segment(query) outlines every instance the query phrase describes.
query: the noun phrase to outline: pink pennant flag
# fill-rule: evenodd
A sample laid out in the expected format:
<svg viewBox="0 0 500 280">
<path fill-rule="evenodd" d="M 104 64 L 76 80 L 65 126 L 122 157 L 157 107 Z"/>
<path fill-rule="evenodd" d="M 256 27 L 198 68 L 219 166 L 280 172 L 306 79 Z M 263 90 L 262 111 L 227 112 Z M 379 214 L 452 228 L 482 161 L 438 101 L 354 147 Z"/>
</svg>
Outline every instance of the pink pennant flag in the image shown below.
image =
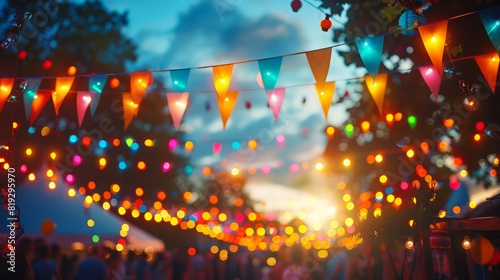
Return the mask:
<svg viewBox="0 0 500 280">
<path fill-rule="evenodd" d="M 272 90 L 266 90 L 266 93 L 268 98 L 268 102 L 271 109 L 272 110 L 275 121 L 277 122 L 280 112 L 284 98 L 286 88 L 276 88 Z"/>
<path fill-rule="evenodd" d="M 420 67 L 419 69 L 422 77 L 433 95 L 435 102 L 438 99 L 441 82 L 441 77 L 438 71 L 432 66 L 427 66 L 429 67 Z"/>
<path fill-rule="evenodd" d="M 212 146 L 214 155 L 217 156 L 220 154 L 222 147 L 222 143 L 218 142 L 214 142 Z"/>
<path fill-rule="evenodd" d="M 172 118 L 175 129 L 178 130 L 179 127 L 182 120 L 183 115 L 186 109 L 188 104 L 189 95 L 188 91 L 183 93 L 167 93 L 167 99 L 169 108 Z"/>
<path fill-rule="evenodd" d="M 84 91 L 78 91 L 77 94 L 77 114 L 79 127 L 81 127 L 82 122 L 86 111 L 90 104 L 92 100 L 92 98 L 95 93 L 88 92 Z"/>
</svg>

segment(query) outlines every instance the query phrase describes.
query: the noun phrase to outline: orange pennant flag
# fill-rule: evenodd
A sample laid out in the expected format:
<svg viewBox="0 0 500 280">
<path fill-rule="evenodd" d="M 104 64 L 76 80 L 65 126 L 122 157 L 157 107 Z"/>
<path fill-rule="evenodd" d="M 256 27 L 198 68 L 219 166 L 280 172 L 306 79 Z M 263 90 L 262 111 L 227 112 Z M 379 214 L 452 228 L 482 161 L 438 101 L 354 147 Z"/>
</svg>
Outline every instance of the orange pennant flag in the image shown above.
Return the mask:
<svg viewBox="0 0 500 280">
<path fill-rule="evenodd" d="M 183 93 L 167 93 L 167 99 L 168 105 L 172 118 L 175 129 L 178 130 L 179 127 L 183 116 L 188 104 L 189 95 L 188 91 Z"/>
<path fill-rule="evenodd" d="M 54 106 L 56 115 L 58 115 L 60 107 L 66 96 L 71 88 L 73 82 L 75 77 L 57 77 L 56 80 L 55 90 L 52 94 L 52 99 Z"/>
<path fill-rule="evenodd" d="M 232 75 L 233 66 L 231 63 L 230 65 L 214 66 L 213 69 L 213 73 L 214 83 L 215 89 L 219 97 L 225 97 L 227 93 L 227 91 L 229 87 Z"/>
<path fill-rule="evenodd" d="M 419 32 L 425 47 L 434 67 L 437 71 L 440 76 L 442 75 L 442 61 L 445 43 L 447 32 L 448 20 L 443 21 L 427 25 L 423 25 L 418 27 Z"/>
<path fill-rule="evenodd" d="M 326 82 L 326 81 L 330 66 L 332 48 L 323 49 L 307 52 L 306 55 L 307 59 L 312 72 L 317 84 L 321 84 Z"/>
<path fill-rule="evenodd" d="M 495 93 L 496 88 L 496 84 L 500 60 L 498 53 L 487 54 L 474 57 L 483 75 L 486 80 L 491 91 Z"/>
<path fill-rule="evenodd" d="M 34 123 L 45 106 L 50 99 L 53 92 L 49 90 L 38 90 L 34 97 L 33 102 L 31 107 L 31 111 L 29 119 L 29 122 L 30 126 Z"/>
<path fill-rule="evenodd" d="M 140 104 L 140 103 L 145 92 L 150 83 L 152 76 L 150 72 L 139 72 L 131 74 L 130 83 L 131 96 L 134 102 L 138 104 Z"/>
<path fill-rule="evenodd" d="M 223 124 L 223 128 L 225 129 L 226 128 L 226 124 L 232 112 L 237 100 L 238 92 L 239 91 L 228 91 L 225 97 L 218 97 L 218 103 L 221 117 Z"/>
<path fill-rule="evenodd" d="M 380 115 L 382 115 L 383 111 L 383 107 L 385 95 L 388 76 L 388 74 L 378 74 L 375 79 L 375 80 L 370 76 L 366 76 L 365 79 L 367 87 L 378 109 Z"/>
<path fill-rule="evenodd" d="M 0 112 L 1 112 L 6 101 L 11 93 L 15 80 L 14 78 L 0 78 Z"/>
<path fill-rule="evenodd" d="M 324 113 L 325 119 L 326 120 L 328 116 L 328 114 L 335 91 L 335 82 L 328 82 L 326 83 L 318 83 L 315 85 L 316 91 Z"/>
<path fill-rule="evenodd" d="M 126 130 L 134 116 L 136 116 L 139 108 L 139 104 L 135 102 L 134 101 L 131 94 L 131 93 L 126 92 L 128 93 L 123 93 L 122 101 L 123 105 L 124 119 L 124 129 Z"/>
</svg>

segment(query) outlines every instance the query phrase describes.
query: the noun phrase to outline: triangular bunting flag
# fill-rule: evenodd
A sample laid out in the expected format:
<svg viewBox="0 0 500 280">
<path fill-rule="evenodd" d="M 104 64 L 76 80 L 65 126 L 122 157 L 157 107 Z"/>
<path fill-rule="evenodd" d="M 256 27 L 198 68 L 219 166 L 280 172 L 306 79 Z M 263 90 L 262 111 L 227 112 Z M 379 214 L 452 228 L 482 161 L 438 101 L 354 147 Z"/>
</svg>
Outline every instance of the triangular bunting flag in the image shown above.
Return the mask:
<svg viewBox="0 0 500 280">
<path fill-rule="evenodd" d="M 270 90 L 266 90 L 266 93 L 268 98 L 268 102 L 271 109 L 272 110 L 275 121 L 276 123 L 278 120 L 280 112 L 283 102 L 286 89 L 287 88 L 275 88 L 277 89 Z"/>
<path fill-rule="evenodd" d="M 135 103 L 131 95 L 131 93 L 125 92 L 127 93 L 123 93 L 122 101 L 123 105 L 124 119 L 124 129 L 126 130 L 134 116 L 136 116 L 139 108 L 139 104 Z"/>
<path fill-rule="evenodd" d="M 491 91 L 495 94 L 498 71 L 500 60 L 498 53 L 492 54 L 487 54 L 474 57 L 483 75 L 486 80 Z"/>
<path fill-rule="evenodd" d="M 150 72 L 139 72 L 135 73 L 131 74 L 130 82 L 131 96 L 135 103 L 140 104 L 143 96 L 147 88 L 148 87 L 152 77 Z"/>
<path fill-rule="evenodd" d="M 77 110 L 78 124 L 80 128 L 86 111 L 89 106 L 92 102 L 93 96 L 100 95 L 100 94 L 94 92 L 90 92 L 81 91 L 77 92 Z"/>
<path fill-rule="evenodd" d="M 0 78 L 0 112 L 1 112 L 6 101 L 10 95 L 14 84 L 15 80 L 14 78 Z"/>
<path fill-rule="evenodd" d="M 213 69 L 213 76 L 215 89 L 217 93 L 220 97 L 225 97 L 227 91 L 230 84 L 232 74 L 233 66 L 231 63 L 230 65 L 214 66 Z"/>
<path fill-rule="evenodd" d="M 380 66 L 382 59 L 383 48 L 384 42 L 384 36 L 376 36 L 374 37 L 369 37 L 362 39 L 356 41 L 356 45 L 360 55 L 362 61 L 369 74 L 374 78 L 377 76 Z"/>
<path fill-rule="evenodd" d="M 185 93 L 167 93 L 167 99 L 168 105 L 175 129 L 177 130 L 179 127 L 182 120 L 182 118 L 187 107 L 189 97 L 189 93 L 187 92 L 183 92 Z"/>
<path fill-rule="evenodd" d="M 174 91 L 179 92 L 184 92 L 186 88 L 190 73 L 190 69 L 184 69 L 180 70 L 175 70 L 170 72 L 170 74 Z"/>
<path fill-rule="evenodd" d="M 423 25 L 418 27 L 419 32 L 425 47 L 429 56 L 434 67 L 437 71 L 440 76 L 442 75 L 442 61 L 445 43 L 447 32 L 448 20 L 443 21 L 427 25 Z"/>
<path fill-rule="evenodd" d="M 238 92 L 239 91 L 228 91 L 225 97 L 223 98 L 218 97 L 218 104 L 222 121 L 224 130 L 226 128 L 226 124 L 232 112 L 237 100 Z"/>
<path fill-rule="evenodd" d="M 282 61 L 282 57 L 275 57 L 277 58 L 273 58 L 261 60 L 258 61 L 260 73 L 261 73 L 262 81 L 266 90 L 273 89 L 274 89 L 275 86 L 278 79 L 281 67 Z"/>
<path fill-rule="evenodd" d="M 376 76 L 375 80 L 370 76 L 366 76 L 365 79 L 368 89 L 378 109 L 380 115 L 382 115 L 383 111 L 383 105 L 384 101 L 387 82 L 388 74 L 380 74 Z"/>
<path fill-rule="evenodd" d="M 49 90 L 38 90 L 33 100 L 31 109 L 31 113 L 29 118 L 29 122 L 30 126 L 34 123 L 45 106 L 50 99 L 53 92 Z"/>
<path fill-rule="evenodd" d="M 72 84 L 74 80 L 74 77 L 58 77 L 57 79 L 56 77 L 56 82 L 55 91 L 52 92 L 52 98 L 55 110 L 56 116 L 57 114 L 58 116 L 60 107 L 66 96 L 71 88 Z"/>
<path fill-rule="evenodd" d="M 218 142 L 214 142 L 216 143 L 213 143 L 212 148 L 213 148 L 213 152 L 214 156 L 218 156 L 220 153 L 222 149 L 222 143 Z"/>
<path fill-rule="evenodd" d="M 439 100 L 438 99 L 441 82 L 441 77 L 437 71 L 434 67 L 430 66 L 431 67 L 420 67 L 419 69 L 422 77 L 433 95 L 435 101 Z"/>
<path fill-rule="evenodd" d="M 322 83 L 326 82 L 330 66 L 332 48 L 323 49 L 307 52 L 306 55 L 308 62 L 314 77 L 317 83 Z"/>
<path fill-rule="evenodd" d="M 91 116 L 94 116 L 96 110 L 101 96 L 102 91 L 106 83 L 108 75 L 91 75 L 89 78 L 89 92 L 94 93 L 96 93 L 91 97 L 90 108 Z"/>
<path fill-rule="evenodd" d="M 500 5 L 492 8 L 483 10 L 479 12 L 481 18 L 485 29 L 492 43 L 497 51 L 500 51 Z"/>
<path fill-rule="evenodd" d="M 33 101 L 40 84 L 41 83 L 41 79 L 30 79 L 26 80 L 27 84 L 23 94 L 24 104 L 26 116 L 27 120 L 29 120 Z"/>
<path fill-rule="evenodd" d="M 319 83 L 315 85 L 316 91 L 324 113 L 325 119 L 326 120 L 328 116 L 329 110 L 330 109 L 335 90 L 335 82 L 329 82 L 327 83 L 321 84 Z"/>
</svg>

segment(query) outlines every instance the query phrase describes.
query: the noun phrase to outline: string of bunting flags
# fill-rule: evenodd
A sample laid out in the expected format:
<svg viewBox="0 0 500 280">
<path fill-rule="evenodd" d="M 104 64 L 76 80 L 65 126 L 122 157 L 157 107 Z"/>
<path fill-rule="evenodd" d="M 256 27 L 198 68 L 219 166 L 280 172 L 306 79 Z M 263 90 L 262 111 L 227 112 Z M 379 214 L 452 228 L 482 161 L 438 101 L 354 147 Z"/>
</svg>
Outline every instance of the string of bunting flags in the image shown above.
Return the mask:
<svg viewBox="0 0 500 280">
<path fill-rule="evenodd" d="M 124 117 L 124 128 L 128 127 L 133 118 L 137 116 L 142 99 L 153 79 L 152 74 L 158 72 L 169 72 L 172 83 L 173 91 L 166 93 L 168 105 L 175 129 L 179 128 L 189 102 L 190 94 L 187 87 L 191 70 L 206 68 L 212 68 L 214 89 L 224 130 L 236 103 L 240 90 L 229 90 L 235 64 L 257 62 L 263 87 L 266 93 L 269 106 L 277 122 L 286 92 L 286 87 L 276 88 L 284 57 L 299 55 L 305 55 L 315 80 L 315 88 L 326 120 L 335 91 L 335 81 L 327 81 L 330 65 L 332 49 L 348 43 L 321 49 L 257 60 L 252 60 L 222 65 L 198 67 L 188 69 L 160 70 L 126 73 L 130 78 L 130 90 L 122 94 Z M 443 71 L 443 55 L 448 29 L 449 20 L 418 26 L 417 29 L 431 62 L 432 66 L 417 67 L 423 79 L 436 99 L 438 95 Z M 27 120 L 33 124 L 49 100 L 53 101 L 56 117 L 65 98 L 70 92 L 75 79 L 82 76 L 55 77 L 55 87 L 55 89 L 39 89 L 42 79 L 53 77 L 22 78 L 24 89 L 22 93 Z M 384 39 L 387 34 L 364 38 L 355 41 L 361 60 L 368 73 L 364 78 L 368 89 L 378 109 L 380 115 L 382 115 L 386 88 L 389 73 L 379 73 L 383 55 Z M 94 116 L 101 95 L 107 83 L 112 88 L 117 88 L 120 82 L 115 76 L 120 74 L 85 75 L 89 79 L 87 91 L 77 91 L 76 105 L 79 127 L 82 122 L 86 112 L 90 106 L 90 116 Z M 495 88 L 500 60 L 498 52 L 474 56 L 475 60 L 487 82 L 491 91 L 495 93 Z M 479 11 L 485 30 L 496 49 L 500 49 L 500 7 Z M 12 93 L 16 78 L 0 78 L 0 112 Z"/>
</svg>

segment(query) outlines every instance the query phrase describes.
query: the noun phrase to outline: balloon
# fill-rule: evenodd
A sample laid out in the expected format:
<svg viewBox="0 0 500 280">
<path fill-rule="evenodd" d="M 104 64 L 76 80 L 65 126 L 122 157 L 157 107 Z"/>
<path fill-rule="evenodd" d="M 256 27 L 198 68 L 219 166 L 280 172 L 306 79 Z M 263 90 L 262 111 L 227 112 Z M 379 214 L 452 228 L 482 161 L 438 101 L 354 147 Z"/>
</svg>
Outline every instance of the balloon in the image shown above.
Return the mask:
<svg viewBox="0 0 500 280">
<path fill-rule="evenodd" d="M 55 222 L 49 219 L 45 220 L 41 223 L 41 231 L 44 236 L 48 236 L 53 233 L 56 228 L 56 226 Z"/>
<path fill-rule="evenodd" d="M 480 236 L 472 246 L 470 250 L 470 255 L 473 260 L 478 264 L 480 265 L 484 265 L 490 262 L 494 254 L 495 249 L 494 248 L 492 244 L 489 240 L 482 236 Z"/>
<path fill-rule="evenodd" d="M 256 78 L 256 80 L 258 84 L 261 88 L 264 88 L 264 86 L 261 74 L 262 73 L 258 72 Z"/>
</svg>

